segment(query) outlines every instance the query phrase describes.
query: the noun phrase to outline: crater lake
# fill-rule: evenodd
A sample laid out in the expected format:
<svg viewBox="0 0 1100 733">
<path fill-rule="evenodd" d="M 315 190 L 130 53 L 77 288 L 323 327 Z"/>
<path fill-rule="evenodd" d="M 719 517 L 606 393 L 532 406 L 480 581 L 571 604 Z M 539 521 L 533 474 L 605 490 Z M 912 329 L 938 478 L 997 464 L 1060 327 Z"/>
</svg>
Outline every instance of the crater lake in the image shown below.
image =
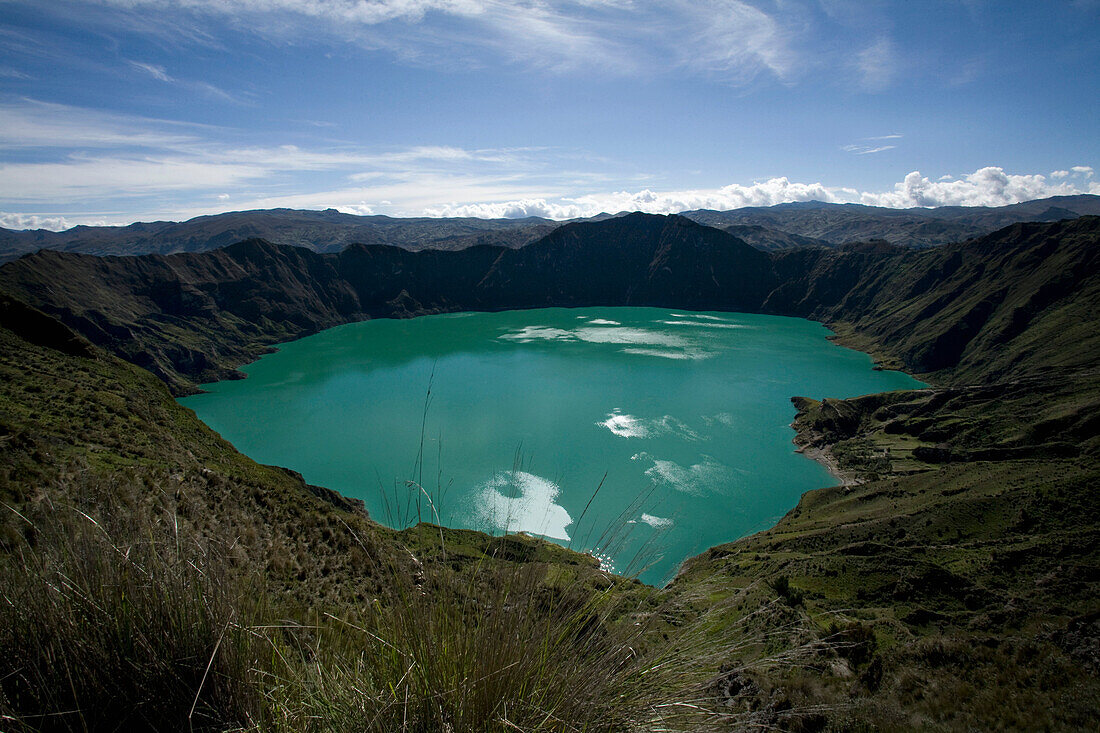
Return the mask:
<svg viewBox="0 0 1100 733">
<path fill-rule="evenodd" d="M 874 370 L 869 355 L 833 344 L 822 324 L 790 317 L 643 308 L 587 308 L 451 314 L 402 320 L 379 319 L 340 326 L 294 342 L 242 369 L 249 378 L 204 385 L 206 392 L 179 400 L 252 459 L 300 471 L 305 480 L 362 500 L 374 520 L 399 528 L 420 520 L 496 533 L 525 531 L 598 556 L 606 567 L 658 584 L 670 579 L 681 561 L 708 548 L 769 527 L 794 506 L 805 491 L 838 483 L 821 465 L 795 452 L 791 396 L 840 398 L 925 385 L 904 373 Z"/>
</svg>

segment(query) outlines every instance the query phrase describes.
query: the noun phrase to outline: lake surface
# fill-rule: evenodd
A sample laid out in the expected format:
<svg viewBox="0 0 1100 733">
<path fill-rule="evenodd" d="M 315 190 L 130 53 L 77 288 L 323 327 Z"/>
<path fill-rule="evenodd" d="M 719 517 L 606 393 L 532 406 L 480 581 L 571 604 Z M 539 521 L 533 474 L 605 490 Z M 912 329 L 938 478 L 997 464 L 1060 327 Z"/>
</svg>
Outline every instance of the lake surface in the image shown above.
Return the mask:
<svg viewBox="0 0 1100 733">
<path fill-rule="evenodd" d="M 338 327 L 292 343 L 244 368 L 249 379 L 204 385 L 209 392 L 180 400 L 239 449 L 257 461 L 293 468 L 311 482 L 363 500 L 373 519 L 395 527 L 426 520 L 492 532 L 525 531 L 595 554 L 610 567 L 658 584 L 670 578 L 681 561 L 710 547 L 771 526 L 809 490 L 836 483 L 822 466 L 794 452 L 791 395 L 839 398 L 924 385 L 904 373 L 873 370 L 870 356 L 829 343 L 827 328 L 809 321 L 783 317 L 638 308 L 589 308 L 454 314 L 403 320 L 376 320 Z"/>
</svg>

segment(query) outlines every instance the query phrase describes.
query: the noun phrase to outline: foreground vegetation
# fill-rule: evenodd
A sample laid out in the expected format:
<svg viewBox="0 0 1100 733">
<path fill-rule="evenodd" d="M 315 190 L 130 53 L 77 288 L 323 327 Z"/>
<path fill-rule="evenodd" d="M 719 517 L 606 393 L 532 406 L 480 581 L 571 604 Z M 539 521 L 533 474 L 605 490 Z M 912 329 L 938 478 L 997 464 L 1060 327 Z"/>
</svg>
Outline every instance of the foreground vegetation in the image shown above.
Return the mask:
<svg viewBox="0 0 1100 733">
<path fill-rule="evenodd" d="M 25 516 L 29 537 L 15 545 L 3 568 L 4 596 L 0 651 L 9 664 L 3 684 L 5 729 L 98 730 L 134 729 L 393 730 L 604 730 L 653 725 L 684 717 L 656 691 L 674 680 L 673 667 L 658 668 L 635 652 L 642 634 L 639 626 L 613 623 L 628 595 L 614 594 L 612 581 L 601 589 L 561 585 L 536 563 L 485 566 L 467 578 L 436 565 L 387 569 L 385 590 L 364 602 L 300 608 L 266 587 L 263 576 L 234 557 L 233 539 L 202 539 L 139 510 L 118 521 L 109 505 L 120 497 L 139 502 L 143 487 L 89 485 L 69 494 L 83 506 L 102 505 L 95 514 L 47 501 Z"/>
<path fill-rule="evenodd" d="M 815 314 L 830 321 L 844 340 L 897 363 L 926 363 L 934 388 L 841 400 L 796 399 L 798 442 L 808 452 L 834 464 L 845 485 L 811 492 L 774 528 L 694 557 L 667 588 L 656 589 L 602 572 L 592 558 L 525 536 L 496 537 L 420 524 L 397 532 L 374 523 L 356 503 L 241 455 L 173 400 L 166 384 L 14 298 L 0 295 L 0 728 L 7 730 L 197 729 L 202 730 L 860 730 L 1081 729 L 1094 725 L 1100 710 L 1100 501 L 1100 375 L 1096 344 L 1095 221 L 1002 233 L 976 248 L 908 255 L 851 250 L 822 261 L 830 282 L 862 278 L 862 301 L 849 296 Z"/>
</svg>

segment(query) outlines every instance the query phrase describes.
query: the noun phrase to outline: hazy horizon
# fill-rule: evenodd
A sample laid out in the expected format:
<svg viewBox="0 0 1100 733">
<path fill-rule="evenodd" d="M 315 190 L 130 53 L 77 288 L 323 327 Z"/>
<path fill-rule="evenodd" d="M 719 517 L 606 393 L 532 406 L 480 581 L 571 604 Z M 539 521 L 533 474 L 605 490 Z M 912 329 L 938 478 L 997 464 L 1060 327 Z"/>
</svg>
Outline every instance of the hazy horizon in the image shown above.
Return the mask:
<svg viewBox="0 0 1100 733">
<path fill-rule="evenodd" d="M 230 210 L 208 214 L 202 214 L 184 219 L 148 220 L 120 223 L 88 224 L 72 224 L 68 226 L 57 228 L 29 226 L 18 226 L 0 227 L 12 231 L 30 231 L 41 230 L 61 232 L 81 226 L 101 226 L 122 228 L 135 224 L 149 224 L 158 221 L 166 221 L 172 223 L 184 223 L 201 217 L 276 211 L 283 210 L 287 211 L 323 213 L 327 211 L 334 211 L 351 216 L 386 216 L 392 218 L 449 218 L 442 214 L 400 216 L 385 214 L 372 214 L 341 211 L 333 207 L 306 209 L 276 207 L 269 209 L 254 209 Z M 602 216 L 614 217 L 638 213 L 655 213 L 634 209 L 636 210 L 602 211 L 595 214 L 569 218 L 559 218 L 543 217 L 533 214 L 513 217 L 505 216 L 499 217 L 471 215 L 464 216 L 456 215 L 450 218 L 471 218 L 488 220 L 533 218 L 562 223 L 577 220 L 585 220 Z M 785 202 L 758 207 L 748 206 L 738 208 L 767 208 L 789 204 L 803 204 L 842 205 L 849 202 L 828 202 L 812 199 L 807 201 Z M 678 211 L 660 212 L 657 215 L 682 215 L 699 209 L 683 209 Z M 963 205 L 963 208 L 985 208 L 984 204 Z M 943 205 L 929 207 L 905 207 L 908 208 L 943 208 Z M 1029 199 L 1016 203 L 1025 203 L 1029 201 L 1042 199 Z M 1068 194 L 1072 195 L 1090 195 L 1095 196 L 1099 194 Z M 892 208 L 901 210 L 901 207 L 885 207 Z"/>
</svg>

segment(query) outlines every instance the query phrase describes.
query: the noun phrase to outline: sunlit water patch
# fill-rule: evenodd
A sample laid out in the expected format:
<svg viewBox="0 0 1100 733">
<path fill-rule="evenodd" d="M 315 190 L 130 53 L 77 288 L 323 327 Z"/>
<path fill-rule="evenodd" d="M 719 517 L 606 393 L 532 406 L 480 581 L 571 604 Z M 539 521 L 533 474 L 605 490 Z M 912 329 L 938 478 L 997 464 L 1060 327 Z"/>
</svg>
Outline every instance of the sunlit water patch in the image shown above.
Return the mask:
<svg viewBox="0 0 1100 733">
<path fill-rule="evenodd" d="M 525 532 L 568 542 L 570 538 L 567 529 L 574 522 L 567 510 L 556 502 L 561 489 L 548 479 L 520 470 L 512 470 L 495 475 L 477 488 L 472 509 L 480 526 L 506 532 Z"/>
<path fill-rule="evenodd" d="M 903 373 L 872 370 L 870 357 L 829 343 L 825 327 L 805 320 L 765 316 L 618 308 L 537 310 L 374 321 L 339 327 L 287 345 L 243 369 L 250 378 L 204 386 L 209 392 L 182 401 L 253 459 L 298 470 L 308 481 L 363 499 L 373 518 L 397 527 L 420 519 L 494 532 L 529 532 L 594 554 L 605 567 L 628 573 L 647 567 L 641 578 L 657 583 L 667 579 L 686 556 L 772 525 L 808 490 L 833 483 L 824 468 L 794 453 L 790 396 L 842 397 L 921 385 Z"/>
</svg>

